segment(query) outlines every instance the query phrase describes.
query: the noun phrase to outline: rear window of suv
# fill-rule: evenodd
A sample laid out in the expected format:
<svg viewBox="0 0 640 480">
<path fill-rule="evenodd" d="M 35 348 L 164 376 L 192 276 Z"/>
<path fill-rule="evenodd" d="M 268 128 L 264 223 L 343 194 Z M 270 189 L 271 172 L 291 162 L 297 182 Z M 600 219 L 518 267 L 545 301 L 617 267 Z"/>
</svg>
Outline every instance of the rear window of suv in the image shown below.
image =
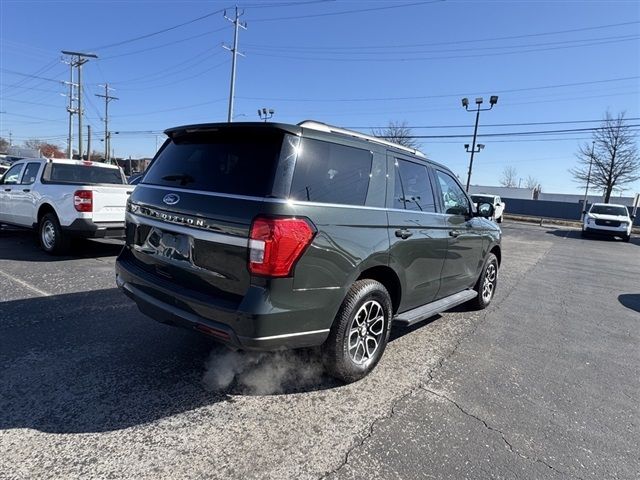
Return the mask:
<svg viewBox="0 0 640 480">
<path fill-rule="evenodd" d="M 276 130 L 254 129 L 222 129 L 211 132 L 194 132 L 175 136 L 166 146 L 152 164 L 140 183 L 249 196 L 265 196 L 270 194 L 274 169 L 278 161 L 284 134 Z"/>
<path fill-rule="evenodd" d="M 89 164 L 74 164 L 48 163 L 43 173 L 43 183 L 63 183 L 84 185 L 99 184 L 124 184 L 125 180 L 122 175 L 120 169 L 116 168 L 107 168 L 99 166 L 93 166 Z"/>
</svg>

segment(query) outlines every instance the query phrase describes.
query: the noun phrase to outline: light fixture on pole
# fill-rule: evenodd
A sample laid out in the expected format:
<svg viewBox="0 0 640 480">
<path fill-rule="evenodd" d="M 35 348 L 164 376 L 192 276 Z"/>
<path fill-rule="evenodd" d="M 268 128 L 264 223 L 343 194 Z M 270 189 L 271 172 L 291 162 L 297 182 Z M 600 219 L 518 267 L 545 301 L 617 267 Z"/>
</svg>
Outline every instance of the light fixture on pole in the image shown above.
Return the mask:
<svg viewBox="0 0 640 480">
<path fill-rule="evenodd" d="M 494 95 L 489 100 L 490 104 L 490 108 L 481 108 L 481 104 L 483 103 L 483 98 L 479 97 L 475 99 L 476 109 L 469 109 L 469 101 L 466 97 L 462 99 L 462 105 L 467 111 L 476 112 L 476 117 L 471 151 L 468 144 L 465 145 L 465 150 L 471 154 L 470 159 L 467 182 L 466 187 L 467 193 L 469 190 L 473 164 L 474 154 L 477 153 L 484 148 L 484 144 L 478 144 L 478 148 L 476 151 L 476 142 L 480 111 L 491 110 L 498 100 L 498 96 Z"/>
<path fill-rule="evenodd" d="M 258 109 L 258 114 L 261 120 L 263 120 L 266 124 L 267 120 L 268 120 L 272 118 L 274 114 L 275 113 L 273 109 L 261 108 L 263 109 Z"/>
</svg>

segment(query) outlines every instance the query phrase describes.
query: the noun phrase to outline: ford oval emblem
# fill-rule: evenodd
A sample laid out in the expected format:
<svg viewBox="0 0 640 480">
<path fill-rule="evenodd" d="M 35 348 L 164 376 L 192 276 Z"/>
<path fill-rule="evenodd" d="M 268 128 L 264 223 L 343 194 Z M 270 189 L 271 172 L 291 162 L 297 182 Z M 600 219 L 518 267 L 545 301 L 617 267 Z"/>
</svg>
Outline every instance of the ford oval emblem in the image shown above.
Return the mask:
<svg viewBox="0 0 640 480">
<path fill-rule="evenodd" d="M 177 204 L 180 200 L 180 196 L 174 193 L 171 193 L 166 195 L 163 198 L 163 202 L 168 205 L 173 205 Z"/>
</svg>

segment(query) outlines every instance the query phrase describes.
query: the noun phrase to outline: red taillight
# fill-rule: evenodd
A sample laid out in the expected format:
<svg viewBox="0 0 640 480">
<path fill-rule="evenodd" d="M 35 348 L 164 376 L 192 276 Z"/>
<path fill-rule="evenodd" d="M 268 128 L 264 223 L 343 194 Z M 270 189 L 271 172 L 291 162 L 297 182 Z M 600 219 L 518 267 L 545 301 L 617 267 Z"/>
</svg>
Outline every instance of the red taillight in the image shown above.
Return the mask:
<svg viewBox="0 0 640 480">
<path fill-rule="evenodd" d="M 273 277 L 284 277 L 289 276 L 293 267 L 313 238 L 315 231 L 307 220 L 296 218 L 273 218 L 257 217 L 252 224 L 249 245 L 249 270 L 252 274 Z"/>
<path fill-rule="evenodd" d="M 90 190 L 79 190 L 74 193 L 74 206 L 77 211 L 82 212 L 92 212 L 93 206 L 93 192 Z"/>
</svg>

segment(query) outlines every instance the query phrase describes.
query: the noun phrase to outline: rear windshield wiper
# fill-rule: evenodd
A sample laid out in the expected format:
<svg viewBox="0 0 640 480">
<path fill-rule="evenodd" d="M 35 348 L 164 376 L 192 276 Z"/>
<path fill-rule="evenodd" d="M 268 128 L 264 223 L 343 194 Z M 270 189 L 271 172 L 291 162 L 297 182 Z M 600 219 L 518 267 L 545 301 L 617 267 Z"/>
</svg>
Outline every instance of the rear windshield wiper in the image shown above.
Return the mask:
<svg viewBox="0 0 640 480">
<path fill-rule="evenodd" d="M 174 174 L 172 175 L 163 176 L 161 180 L 174 181 L 180 181 L 180 185 L 186 185 L 186 184 L 195 182 L 195 178 L 190 175 L 186 174 Z"/>
</svg>

